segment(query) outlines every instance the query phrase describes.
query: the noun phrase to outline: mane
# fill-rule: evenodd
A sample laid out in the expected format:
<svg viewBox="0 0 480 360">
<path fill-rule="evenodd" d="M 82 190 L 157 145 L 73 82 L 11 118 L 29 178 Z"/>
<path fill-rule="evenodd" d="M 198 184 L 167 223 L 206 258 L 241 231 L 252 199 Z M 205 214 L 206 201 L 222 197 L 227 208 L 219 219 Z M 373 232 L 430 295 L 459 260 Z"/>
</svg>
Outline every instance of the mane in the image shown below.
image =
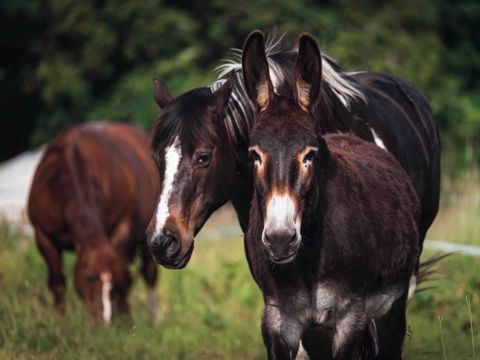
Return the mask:
<svg viewBox="0 0 480 360">
<path fill-rule="evenodd" d="M 270 77 L 275 89 L 282 85 L 287 79 L 289 71 L 288 67 L 295 65 L 293 63 L 297 50 L 295 47 L 295 42 L 288 38 L 286 33 L 274 33 L 267 35 L 265 42 L 265 51 L 269 67 Z M 242 57 L 243 51 L 240 49 L 232 48 L 232 58 L 223 60 L 223 63 L 214 69 L 219 72 L 218 79 L 220 80 L 232 71 L 237 72 L 241 72 L 242 68 Z"/>
<path fill-rule="evenodd" d="M 229 136 L 234 140 L 239 135 L 244 139 L 248 138 L 248 134 L 252 124 L 253 114 L 253 106 L 248 98 L 243 80 L 242 69 L 242 50 L 233 48 L 231 58 L 225 60 L 216 69 L 219 73 L 217 81 L 210 85 L 210 89 L 213 93 L 224 83 L 227 75 L 233 71 L 236 77 L 236 83 L 229 102 L 225 122 Z M 287 83 L 298 51 L 295 41 L 289 38 L 286 33 L 274 33 L 266 35 L 265 50 L 269 67 L 270 76 L 276 93 L 281 86 Z M 322 51 L 322 76 L 323 84 L 330 90 L 322 93 L 330 93 L 338 99 L 348 111 L 353 101 L 366 101 L 366 97 L 356 83 L 352 80 L 347 72 L 343 72 L 334 59 Z"/>
<path fill-rule="evenodd" d="M 166 147 L 172 144 L 177 136 L 188 141 L 193 141 L 202 137 L 211 136 L 213 139 L 214 129 L 209 128 L 206 122 L 202 120 L 212 91 L 206 87 L 194 89 L 185 93 L 178 97 L 172 105 L 165 108 L 155 122 L 152 140 L 152 147 L 154 150 L 160 147 Z M 207 130 L 207 135 L 204 131 Z"/>
</svg>

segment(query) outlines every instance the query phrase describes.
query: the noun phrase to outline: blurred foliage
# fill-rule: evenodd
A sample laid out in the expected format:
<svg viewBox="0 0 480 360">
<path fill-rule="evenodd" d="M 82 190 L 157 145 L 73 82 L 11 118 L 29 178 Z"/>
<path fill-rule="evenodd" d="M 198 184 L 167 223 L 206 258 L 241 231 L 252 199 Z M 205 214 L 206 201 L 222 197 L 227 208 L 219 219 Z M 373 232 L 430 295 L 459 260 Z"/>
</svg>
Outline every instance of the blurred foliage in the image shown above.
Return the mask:
<svg viewBox="0 0 480 360">
<path fill-rule="evenodd" d="M 3 54 L 0 60 L 0 107 L 3 113 L 0 123 L 1 146 L 0 158 L 5 158 L 28 147 L 46 142 L 67 124 L 92 120 L 129 121 L 148 128 L 159 110 L 152 99 L 152 78 L 159 77 L 166 81 L 174 94 L 208 84 L 216 78 L 212 70 L 229 52 L 230 47 L 241 47 L 245 37 L 253 28 L 288 30 L 295 36 L 306 31 L 315 35 L 323 48 L 348 70 L 369 70 L 389 72 L 409 80 L 425 93 L 431 104 L 441 129 L 448 167 L 454 164 L 463 166 L 480 163 L 480 59 L 480 3 L 475 0 L 454 1 L 448 0 L 360 1 L 348 0 L 315 2 L 310 0 L 204 1 L 165 0 L 80 2 L 71 0 L 48 0 L 33 2 L 3 0 L 0 5 L 0 42 Z"/>
</svg>

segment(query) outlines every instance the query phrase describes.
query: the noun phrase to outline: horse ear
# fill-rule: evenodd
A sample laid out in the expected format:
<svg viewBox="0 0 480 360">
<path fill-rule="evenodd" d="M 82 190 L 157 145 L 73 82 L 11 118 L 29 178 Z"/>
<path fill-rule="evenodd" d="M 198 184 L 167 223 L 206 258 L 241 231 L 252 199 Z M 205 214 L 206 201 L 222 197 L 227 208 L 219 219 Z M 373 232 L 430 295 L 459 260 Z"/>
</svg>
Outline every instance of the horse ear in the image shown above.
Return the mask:
<svg viewBox="0 0 480 360">
<path fill-rule="evenodd" d="M 257 105 L 260 111 L 263 111 L 267 108 L 273 97 L 273 86 L 269 76 L 269 70 L 267 58 L 265 52 L 264 34 L 259 30 L 255 30 L 249 34 L 244 44 L 243 49 L 242 63 L 243 75 L 246 91 L 251 101 Z"/>
<path fill-rule="evenodd" d="M 158 79 L 154 79 L 153 81 L 154 85 L 154 98 L 156 103 L 162 108 L 166 106 L 167 104 L 173 100 L 173 97 L 170 92 L 165 83 Z"/>
<path fill-rule="evenodd" d="M 212 104 L 216 112 L 220 114 L 222 113 L 227 105 L 230 98 L 231 93 L 235 84 L 235 76 L 234 71 L 231 71 L 227 77 L 227 80 L 213 93 Z"/>
<path fill-rule="evenodd" d="M 312 112 L 318 102 L 320 94 L 322 75 L 322 57 L 317 43 L 311 34 L 303 34 L 299 37 L 298 44 L 298 55 L 295 67 L 294 74 L 295 94 L 297 102 L 303 110 Z"/>
</svg>

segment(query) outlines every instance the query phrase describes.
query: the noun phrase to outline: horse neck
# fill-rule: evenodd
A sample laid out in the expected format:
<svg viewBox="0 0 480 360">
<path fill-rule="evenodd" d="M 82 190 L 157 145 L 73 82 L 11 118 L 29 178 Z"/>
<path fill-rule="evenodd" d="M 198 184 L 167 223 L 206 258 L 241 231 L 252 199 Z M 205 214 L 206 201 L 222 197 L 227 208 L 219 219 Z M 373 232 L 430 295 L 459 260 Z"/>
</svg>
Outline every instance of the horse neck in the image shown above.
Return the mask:
<svg viewBox="0 0 480 360">
<path fill-rule="evenodd" d="M 95 248 L 99 246 L 109 244 L 109 240 L 104 227 L 101 221 L 102 217 L 97 211 L 90 211 L 87 206 L 82 209 L 73 210 L 68 209 L 67 214 L 67 218 L 72 236 L 76 248 Z"/>
<path fill-rule="evenodd" d="M 94 247 L 101 243 L 108 242 L 108 238 L 102 221 L 105 217 L 105 211 L 103 207 L 106 203 L 102 191 L 102 183 L 95 173 L 91 171 L 90 167 L 77 146 L 71 146 L 65 153 L 66 168 L 69 170 L 64 174 L 67 180 L 66 182 L 70 189 L 64 193 L 65 216 L 77 248 L 77 246 Z"/>
</svg>

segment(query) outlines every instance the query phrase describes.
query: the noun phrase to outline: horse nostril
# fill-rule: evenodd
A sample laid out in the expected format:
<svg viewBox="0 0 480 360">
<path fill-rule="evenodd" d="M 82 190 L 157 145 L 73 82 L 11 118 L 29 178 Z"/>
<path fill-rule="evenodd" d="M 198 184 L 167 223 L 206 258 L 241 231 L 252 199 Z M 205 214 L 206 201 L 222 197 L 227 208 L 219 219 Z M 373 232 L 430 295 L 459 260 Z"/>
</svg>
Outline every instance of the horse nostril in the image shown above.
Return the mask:
<svg viewBox="0 0 480 360">
<path fill-rule="evenodd" d="M 161 243 L 161 237 L 159 236 L 155 236 L 152 234 L 148 235 L 147 236 L 147 243 L 150 249 L 153 253 L 157 253 L 157 252 L 161 251 L 162 244 Z"/>
<path fill-rule="evenodd" d="M 265 245 L 266 245 L 270 246 L 271 244 L 270 238 L 269 237 L 266 231 L 264 234 L 264 241 Z"/>
<path fill-rule="evenodd" d="M 168 232 L 165 236 L 165 240 L 163 246 L 164 251 L 167 258 L 172 258 L 176 256 L 179 252 L 181 249 L 181 245 L 179 240 L 177 236 L 176 236 L 172 233 Z"/>
<path fill-rule="evenodd" d="M 289 247 L 290 250 L 295 249 L 297 245 L 297 239 L 296 232 L 291 238 L 290 240 Z"/>
</svg>

